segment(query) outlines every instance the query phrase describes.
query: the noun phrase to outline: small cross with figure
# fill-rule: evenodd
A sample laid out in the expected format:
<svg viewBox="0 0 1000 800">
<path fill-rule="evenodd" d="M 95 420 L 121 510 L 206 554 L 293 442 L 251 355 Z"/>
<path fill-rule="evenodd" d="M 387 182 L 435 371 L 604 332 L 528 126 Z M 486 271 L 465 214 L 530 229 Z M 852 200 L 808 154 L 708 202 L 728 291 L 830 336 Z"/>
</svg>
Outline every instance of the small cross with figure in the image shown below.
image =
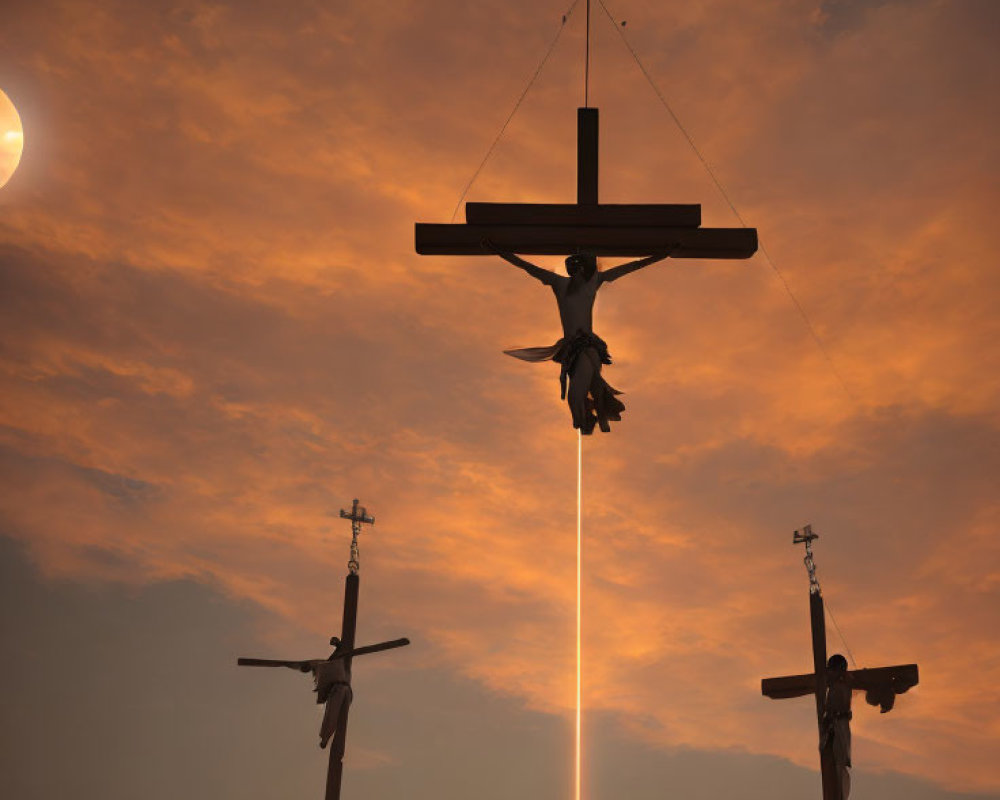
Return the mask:
<svg viewBox="0 0 1000 800">
<path fill-rule="evenodd" d="M 807 524 L 802 532 L 794 531 L 793 544 L 805 544 L 806 554 L 804 561 L 810 578 L 810 613 L 814 671 L 808 674 L 762 679 L 762 694 L 773 699 L 785 699 L 813 694 L 815 699 L 820 738 L 819 744 L 823 795 L 823 800 L 847 800 L 850 792 L 851 742 L 850 722 L 852 717 L 851 700 L 853 691 L 866 691 L 866 703 L 880 706 L 881 712 L 886 713 L 893 708 L 896 695 L 903 693 L 917 684 L 919 680 L 917 664 L 850 670 L 845 656 L 836 653 L 827 660 L 827 651 L 824 604 L 812 554 L 812 542 L 818 537 Z"/>
<path fill-rule="evenodd" d="M 339 800 L 346 742 L 348 714 L 353 698 L 351 675 L 353 657 L 408 645 L 410 640 L 402 638 L 357 648 L 355 644 L 359 590 L 359 561 L 358 538 L 363 524 L 374 524 L 374 517 L 354 498 L 351 512 L 340 510 L 340 517 L 352 520 L 352 539 L 346 579 L 341 636 L 329 639 L 335 650 L 325 659 L 286 660 L 238 658 L 238 666 L 284 667 L 312 673 L 318 702 L 326 706 L 320 729 L 320 747 L 324 749 L 332 739 L 328 767 L 325 800 Z"/>
</svg>

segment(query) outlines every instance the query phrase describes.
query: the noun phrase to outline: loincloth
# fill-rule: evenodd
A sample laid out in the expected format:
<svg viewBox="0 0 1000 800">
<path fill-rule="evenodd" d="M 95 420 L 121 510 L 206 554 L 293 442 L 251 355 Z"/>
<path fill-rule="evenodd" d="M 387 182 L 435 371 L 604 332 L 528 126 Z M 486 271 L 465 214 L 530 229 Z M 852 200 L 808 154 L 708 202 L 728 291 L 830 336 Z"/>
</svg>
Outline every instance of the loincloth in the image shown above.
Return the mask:
<svg viewBox="0 0 1000 800">
<path fill-rule="evenodd" d="M 601 363 L 610 365 L 612 361 L 606 342 L 600 337 L 592 332 L 579 330 L 571 337 L 563 337 L 549 347 L 533 347 L 507 350 L 503 351 L 507 355 L 530 362 L 555 361 L 561 364 L 560 381 L 561 399 L 566 399 L 567 381 L 581 355 L 589 348 L 594 348 Z"/>
<path fill-rule="evenodd" d="M 601 364 L 611 364 L 612 360 L 605 341 L 592 332 L 580 330 L 570 337 L 564 337 L 550 346 L 504 350 L 505 354 L 530 362 L 555 361 L 561 365 L 560 378 L 561 399 L 566 399 L 568 379 L 572 374 L 580 357 L 586 357 L 586 350 L 593 349 Z M 574 413 L 574 425 L 587 434 L 591 433 L 596 423 L 605 432 L 610 430 L 609 421 L 619 421 L 626 406 L 616 397 L 621 393 L 604 380 L 599 370 L 595 370 L 588 387 L 584 410 Z"/>
</svg>

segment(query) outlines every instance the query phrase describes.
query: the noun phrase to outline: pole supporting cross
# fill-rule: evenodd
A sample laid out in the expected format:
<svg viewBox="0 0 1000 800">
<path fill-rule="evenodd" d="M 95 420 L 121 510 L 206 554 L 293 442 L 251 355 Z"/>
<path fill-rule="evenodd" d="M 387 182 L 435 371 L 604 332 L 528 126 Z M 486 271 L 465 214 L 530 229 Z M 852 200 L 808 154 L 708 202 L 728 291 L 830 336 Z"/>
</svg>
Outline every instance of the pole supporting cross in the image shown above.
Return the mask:
<svg viewBox="0 0 1000 800">
<path fill-rule="evenodd" d="M 360 569 L 358 538 L 361 532 L 363 523 L 374 525 L 375 521 L 374 517 L 367 514 L 366 508 L 359 505 L 359 500 L 355 498 L 350 512 L 341 509 L 339 513 L 341 518 L 352 520 L 352 540 L 348 567 L 350 575 L 357 575 Z"/>
</svg>

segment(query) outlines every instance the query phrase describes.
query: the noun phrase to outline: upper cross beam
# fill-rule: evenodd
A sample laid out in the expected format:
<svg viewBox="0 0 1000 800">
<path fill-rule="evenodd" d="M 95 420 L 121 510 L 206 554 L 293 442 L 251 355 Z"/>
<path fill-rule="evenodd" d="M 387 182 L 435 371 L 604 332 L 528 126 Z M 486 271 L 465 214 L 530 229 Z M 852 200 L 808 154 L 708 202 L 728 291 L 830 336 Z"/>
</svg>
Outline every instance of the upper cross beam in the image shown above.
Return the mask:
<svg viewBox="0 0 1000 800">
<path fill-rule="evenodd" d="M 286 667 L 307 672 L 319 665 L 333 660 L 344 659 L 383 651 L 409 645 L 409 638 L 403 638 L 374 644 L 348 650 L 340 648 L 332 655 L 323 659 L 295 660 L 287 660 L 267 659 L 240 657 L 237 662 L 239 666 L 278 667 Z"/>
<path fill-rule="evenodd" d="M 466 207 L 466 222 L 471 225 L 530 225 L 596 227 L 659 227 L 698 228 L 701 223 L 701 206 L 697 204 L 543 204 L 467 202 Z"/>
<path fill-rule="evenodd" d="M 664 252 L 683 258 L 742 259 L 751 257 L 757 250 L 757 230 L 749 228 L 701 228 L 701 205 L 633 204 L 610 205 L 598 203 L 598 110 L 593 108 L 578 109 L 578 180 L 576 204 L 466 203 L 466 224 L 437 224 L 417 223 L 415 227 L 416 253 L 427 255 L 495 255 L 497 250 L 532 255 L 568 255 L 584 251 L 597 256 L 632 257 Z"/>
</svg>

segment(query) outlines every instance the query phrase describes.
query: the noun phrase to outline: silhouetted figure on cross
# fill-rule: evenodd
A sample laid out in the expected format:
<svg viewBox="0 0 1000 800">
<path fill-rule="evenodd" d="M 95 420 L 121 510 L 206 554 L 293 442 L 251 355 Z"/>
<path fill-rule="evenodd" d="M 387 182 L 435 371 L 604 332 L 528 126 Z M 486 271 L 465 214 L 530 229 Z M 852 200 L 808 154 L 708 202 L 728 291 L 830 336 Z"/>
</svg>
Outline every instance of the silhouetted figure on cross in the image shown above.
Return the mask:
<svg viewBox="0 0 1000 800">
<path fill-rule="evenodd" d="M 551 346 L 523 348 L 504 351 L 508 355 L 530 362 L 555 361 L 561 365 L 560 380 L 561 398 L 568 400 L 574 426 L 584 434 L 591 434 L 596 423 L 604 433 L 610 431 L 610 421 L 620 421 L 625 406 L 616 396 L 621 393 L 606 382 L 601 373 L 603 365 L 612 363 L 606 342 L 593 331 L 593 308 L 598 290 L 604 284 L 669 257 L 669 252 L 653 255 L 602 271 L 598 269 L 595 255 L 582 253 L 569 256 L 565 261 L 568 278 L 540 267 L 512 253 L 503 251 L 486 242 L 487 246 L 507 261 L 551 288 L 556 298 L 564 335 Z"/>
<path fill-rule="evenodd" d="M 351 683 L 351 662 L 353 657 L 409 645 L 409 639 L 403 638 L 357 648 L 350 648 L 337 637 L 331 637 L 330 644 L 334 646 L 334 650 L 327 659 L 287 660 L 248 658 L 238 658 L 238 666 L 287 667 L 304 673 L 311 672 L 314 680 L 314 690 L 317 695 L 317 703 L 326 705 L 320 732 L 320 747 L 325 748 L 332 737 L 334 743 L 333 752 L 343 757 L 347 715 L 353 698 Z"/>
<path fill-rule="evenodd" d="M 330 643 L 335 649 L 327 661 L 315 662 L 311 669 L 314 679 L 317 702 L 326 706 L 320 730 L 320 747 L 325 749 L 330 739 L 340 730 L 346 731 L 346 724 L 340 724 L 345 719 L 353 698 L 350 669 L 346 658 L 334 658 L 342 648 L 341 640 L 337 637 L 331 637 Z M 335 740 L 334 749 L 339 752 L 344 752 L 344 742 Z"/>
<path fill-rule="evenodd" d="M 842 654 L 835 654 L 829 658 L 827 665 L 827 683 L 823 717 L 820 725 L 821 729 L 820 750 L 828 749 L 838 779 L 841 796 L 838 800 L 847 800 L 850 794 L 851 740 L 850 722 L 852 718 L 851 704 L 852 689 L 848 674 L 848 662 Z"/>
</svg>

